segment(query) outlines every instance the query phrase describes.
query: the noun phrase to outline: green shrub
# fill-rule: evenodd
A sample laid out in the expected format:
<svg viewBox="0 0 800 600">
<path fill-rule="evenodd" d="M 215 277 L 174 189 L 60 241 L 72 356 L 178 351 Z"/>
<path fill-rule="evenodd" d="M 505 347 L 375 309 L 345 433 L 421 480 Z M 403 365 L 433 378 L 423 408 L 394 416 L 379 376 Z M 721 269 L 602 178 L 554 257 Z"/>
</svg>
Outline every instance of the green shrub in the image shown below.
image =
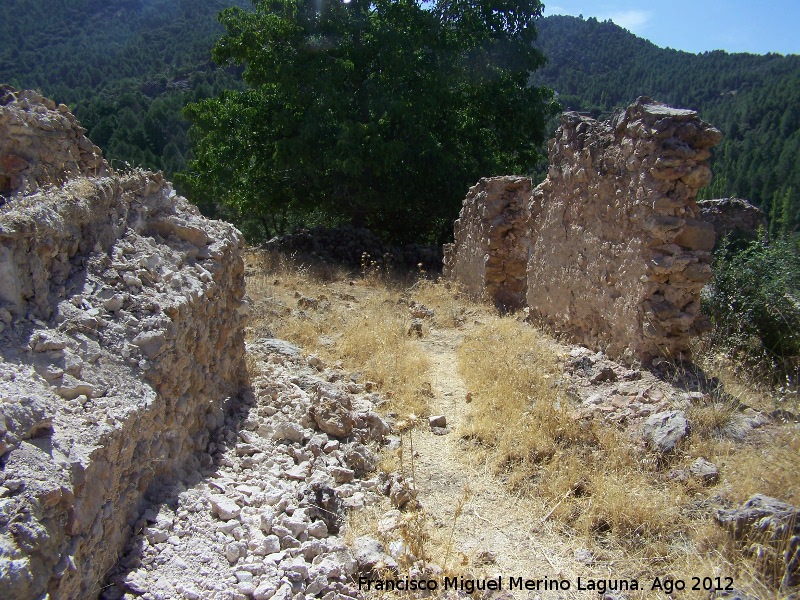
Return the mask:
<svg viewBox="0 0 800 600">
<path fill-rule="evenodd" d="M 742 244 L 726 239 L 716 252 L 714 263 L 714 277 L 704 291 L 702 308 L 715 325 L 714 340 L 751 364 L 766 367 L 782 381 L 796 371 L 800 354 L 800 252 L 796 241 L 788 238 L 769 241 L 763 238 Z"/>
</svg>

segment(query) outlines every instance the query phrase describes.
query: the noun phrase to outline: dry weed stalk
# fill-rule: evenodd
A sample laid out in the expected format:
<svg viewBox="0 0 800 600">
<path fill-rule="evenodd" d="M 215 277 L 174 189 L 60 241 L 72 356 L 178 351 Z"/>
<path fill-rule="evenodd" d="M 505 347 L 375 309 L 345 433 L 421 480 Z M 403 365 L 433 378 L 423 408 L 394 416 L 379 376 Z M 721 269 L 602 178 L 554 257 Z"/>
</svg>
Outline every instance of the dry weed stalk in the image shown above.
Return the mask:
<svg viewBox="0 0 800 600">
<path fill-rule="evenodd" d="M 464 485 L 463 493 L 458 502 L 455 509 L 452 522 L 450 528 L 447 542 L 445 547 L 446 551 L 443 563 L 443 567 L 446 572 L 449 568 L 448 562 L 452 550 L 453 538 L 455 533 L 457 522 L 472 493 L 468 485 Z"/>
</svg>

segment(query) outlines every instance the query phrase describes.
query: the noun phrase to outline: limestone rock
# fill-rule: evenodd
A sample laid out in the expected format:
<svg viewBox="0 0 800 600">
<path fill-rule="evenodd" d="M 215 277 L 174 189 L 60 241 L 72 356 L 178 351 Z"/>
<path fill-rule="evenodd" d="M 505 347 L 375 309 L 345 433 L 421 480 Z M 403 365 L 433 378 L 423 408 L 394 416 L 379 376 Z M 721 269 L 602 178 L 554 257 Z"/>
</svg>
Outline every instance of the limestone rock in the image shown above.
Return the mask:
<svg viewBox="0 0 800 600">
<path fill-rule="evenodd" d="M 7 182 L 0 191 L 12 197 L 33 193 L 50 184 L 58 184 L 68 177 L 77 177 L 83 175 L 101 176 L 107 173 L 108 165 L 102 157 L 100 149 L 92 144 L 84 135 L 85 131 L 77 123 L 74 117 L 68 110 L 62 113 L 48 100 L 35 91 L 27 90 L 18 91 L 4 85 L 4 99 L 0 108 L 0 138 L 3 142 L 0 158 L 0 180 Z"/>
<path fill-rule="evenodd" d="M 288 440 L 291 442 L 301 442 L 304 438 L 304 432 L 301 426 L 293 422 L 283 421 L 275 424 L 272 438 L 278 440 Z"/>
<path fill-rule="evenodd" d="M 164 331 L 147 331 L 141 333 L 131 340 L 131 343 L 139 347 L 145 354 L 150 359 L 156 358 L 164 349 L 166 342 L 166 336 Z"/>
<path fill-rule="evenodd" d="M 353 470 L 359 476 L 374 471 L 377 465 L 378 459 L 377 455 L 364 445 L 359 443 L 353 443 L 347 445 L 344 449 L 344 460 L 348 467 Z"/>
<path fill-rule="evenodd" d="M 431 428 L 437 427 L 439 428 L 443 428 L 447 426 L 447 421 L 445 415 L 437 415 L 429 417 L 429 424 Z"/>
<path fill-rule="evenodd" d="M 392 431 L 389 425 L 376 413 L 372 411 L 360 411 L 353 414 L 354 422 L 354 427 L 365 432 L 362 441 L 380 441 Z"/>
<path fill-rule="evenodd" d="M 216 495 L 212 495 L 210 501 L 212 509 L 212 513 L 224 521 L 238 518 L 240 514 L 241 509 L 236 502 L 224 496 Z"/>
<path fill-rule="evenodd" d="M 795 532 L 800 534 L 800 509 L 792 505 L 761 494 L 755 494 L 738 509 L 722 509 L 717 512 L 716 519 L 722 525 L 731 527 L 736 539 L 740 539 L 747 534 L 751 527 L 756 526 L 761 530 L 771 527 L 776 528 L 785 523 L 793 523 Z"/>
<path fill-rule="evenodd" d="M 716 465 L 703 458 L 697 458 L 690 467 L 690 471 L 693 477 L 697 478 L 705 484 L 710 484 L 716 482 L 718 478 L 718 469 Z"/>
<path fill-rule="evenodd" d="M 654 450 L 661 452 L 668 452 L 673 450 L 678 442 L 688 434 L 689 429 L 687 420 L 683 411 L 675 410 L 669 410 L 652 415 L 644 422 L 642 433 L 644 438 Z"/>
<path fill-rule="evenodd" d="M 352 398 L 350 394 L 341 390 L 335 386 L 323 383 L 319 383 L 316 388 L 314 394 L 314 402 L 310 414 L 321 430 L 330 435 L 338 437 L 343 437 L 347 435 L 353 430 L 354 422 L 352 414 Z"/>
<path fill-rule="evenodd" d="M 365 573 L 377 573 L 383 569 L 388 569 L 397 572 L 398 566 L 397 562 L 385 552 L 383 545 L 378 541 L 365 536 L 356 539 L 354 543 L 353 555 L 361 571 Z"/>
<path fill-rule="evenodd" d="M 286 341 L 272 338 L 260 338 L 256 343 L 263 351 L 277 353 L 292 358 L 299 358 L 302 350 L 297 346 Z"/>
<path fill-rule="evenodd" d="M 716 512 L 716 521 L 728 530 L 735 540 L 745 542 L 743 546 L 745 554 L 757 554 L 761 565 L 774 575 L 775 571 L 783 571 L 783 577 L 779 584 L 780 589 L 789 589 L 800 584 L 800 562 L 797 551 L 800 546 L 800 508 L 761 494 L 753 496 L 738 509 L 722 509 Z M 771 551 L 771 561 L 762 561 Z M 772 568 L 772 560 L 777 564 Z"/>
</svg>

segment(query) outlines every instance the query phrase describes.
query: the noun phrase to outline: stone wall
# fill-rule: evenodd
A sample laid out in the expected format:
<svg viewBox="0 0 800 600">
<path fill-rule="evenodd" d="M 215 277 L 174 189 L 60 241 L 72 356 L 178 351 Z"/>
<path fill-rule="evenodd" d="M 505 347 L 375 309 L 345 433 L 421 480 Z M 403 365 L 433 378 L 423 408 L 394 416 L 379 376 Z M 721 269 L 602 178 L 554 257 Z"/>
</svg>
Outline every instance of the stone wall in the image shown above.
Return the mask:
<svg viewBox="0 0 800 600">
<path fill-rule="evenodd" d="M 525 205 L 531 194 L 531 180 L 524 177 L 507 176 L 482 179 L 470 189 L 455 225 L 455 243 L 445 245 L 443 276 L 460 280 L 466 292 L 479 297 L 484 296 L 505 308 L 518 308 L 525 305 L 526 269 L 530 239 Z"/>
<path fill-rule="evenodd" d="M 96 598 L 105 574 L 123 550 L 146 494 L 179 477 L 191 481 L 198 468 L 196 451 L 203 449 L 230 399 L 235 397 L 247 379 L 244 357 L 243 321 L 246 317 L 241 236 L 232 226 L 203 218 L 157 174 L 137 171 L 118 175 L 101 162 L 95 171 L 66 169 L 73 177 L 62 184 L 57 181 L 66 171 L 53 171 L 31 157 L 58 156 L 65 140 L 82 139 L 77 125 L 54 136 L 45 125 L 61 118 L 74 125 L 74 118 L 48 102 L 34 103 L 32 92 L 23 92 L 0 108 L 0 123 L 10 122 L 8 116 L 29 113 L 27 134 L 17 129 L 15 151 L 28 162 L 26 181 L 0 210 L 0 534 L 0 598 Z M 3 152 L 10 147 L 1 137 Z"/>
<path fill-rule="evenodd" d="M 525 227 L 519 226 L 518 201 L 510 205 L 512 216 L 506 217 L 493 199 L 488 205 L 471 190 L 456 226 L 456 243 L 448 252 L 447 272 L 473 291 L 489 291 L 485 265 L 494 262 L 505 264 L 505 255 L 528 253 L 525 301 L 533 316 L 579 343 L 604 350 L 613 357 L 646 361 L 656 357 L 689 358 L 689 338 L 708 325 L 699 312 L 699 292 L 711 275 L 711 250 L 714 245 L 714 228 L 702 219 L 695 198 L 697 190 L 710 182 L 710 148 L 721 140 L 721 132 L 700 120 L 694 111 L 671 108 L 643 97 L 605 123 L 567 112 L 549 147 L 550 166 L 547 178 L 532 191 L 524 206 Z M 512 231 L 521 242 L 508 248 L 484 233 L 488 230 Z M 491 199 L 504 197 L 503 189 L 492 192 Z M 493 180 L 502 188 L 505 184 L 502 178 Z"/>
<path fill-rule="evenodd" d="M 35 192 L 41 187 L 65 182 L 68 178 L 82 174 L 103 175 L 107 169 L 99 148 L 91 143 L 84 135 L 86 130 L 80 126 L 64 104 L 57 105 L 52 100 L 44 98 L 37 92 L 28 90 L 18 91 L 3 84 L 0 88 L 0 139 L 3 143 L 0 153 L 0 207 L 8 196 Z"/>
<path fill-rule="evenodd" d="M 768 225 L 766 215 L 758 208 L 746 200 L 738 198 L 722 198 L 716 199 L 699 200 L 698 205 L 700 209 L 701 219 L 711 223 L 714 228 L 717 243 L 727 235 L 742 236 L 751 239 L 755 239 L 760 228 L 766 230 Z"/>
</svg>

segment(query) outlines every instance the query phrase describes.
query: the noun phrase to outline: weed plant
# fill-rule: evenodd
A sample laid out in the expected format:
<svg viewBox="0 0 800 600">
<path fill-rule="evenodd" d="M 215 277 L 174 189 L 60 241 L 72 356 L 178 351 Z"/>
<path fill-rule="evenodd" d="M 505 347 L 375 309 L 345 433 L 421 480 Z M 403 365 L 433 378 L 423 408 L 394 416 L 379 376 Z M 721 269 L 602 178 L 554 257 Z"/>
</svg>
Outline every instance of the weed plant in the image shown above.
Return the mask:
<svg viewBox="0 0 800 600">
<path fill-rule="evenodd" d="M 800 363 L 800 252 L 797 241 L 790 238 L 781 238 L 770 241 L 763 237 L 756 240 L 742 243 L 726 238 L 716 252 L 713 266 L 714 277 L 704 291 L 701 310 L 715 323 L 713 333 L 709 341 L 733 355 L 736 361 L 774 385 L 785 385 L 796 390 Z"/>
</svg>

